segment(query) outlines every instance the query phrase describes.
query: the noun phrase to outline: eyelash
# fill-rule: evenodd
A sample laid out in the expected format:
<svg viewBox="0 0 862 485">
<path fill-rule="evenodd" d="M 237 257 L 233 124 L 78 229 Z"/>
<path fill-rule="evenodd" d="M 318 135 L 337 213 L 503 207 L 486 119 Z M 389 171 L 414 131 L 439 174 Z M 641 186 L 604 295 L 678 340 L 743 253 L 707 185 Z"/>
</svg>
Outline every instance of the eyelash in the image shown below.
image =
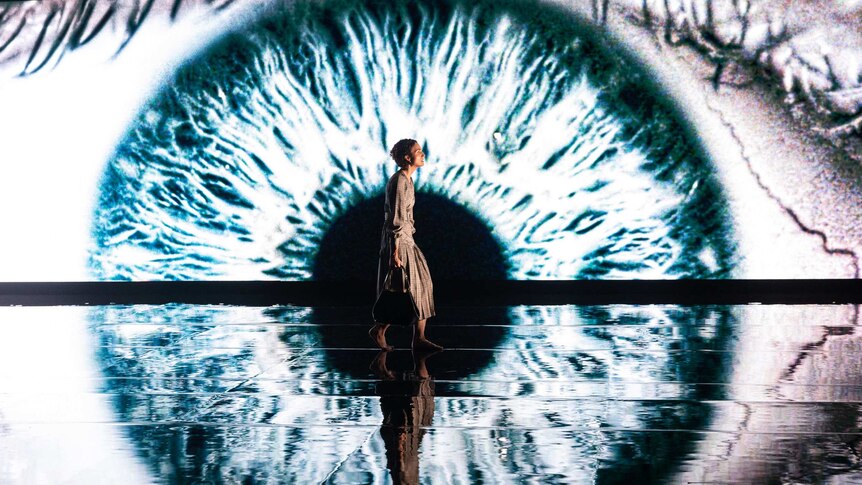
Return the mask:
<svg viewBox="0 0 862 485">
<path fill-rule="evenodd" d="M 97 38 L 109 23 L 124 26 L 123 38 L 113 55 L 121 53 L 158 5 L 170 3 L 169 19 L 176 21 L 185 5 L 197 3 L 180 0 L 163 1 L 153 0 L 135 0 L 128 2 L 107 2 L 96 0 L 85 0 L 78 2 L 71 9 L 64 0 L 55 0 L 46 2 L 18 1 L 0 7 L 0 26 L 15 26 L 10 30 L 0 31 L 0 67 L 26 57 L 17 75 L 26 76 L 34 74 L 45 68 L 52 62 L 55 67 L 65 54 L 88 44 Z M 235 3 L 235 0 L 205 0 L 205 4 L 213 11 L 220 11 Z"/>
</svg>

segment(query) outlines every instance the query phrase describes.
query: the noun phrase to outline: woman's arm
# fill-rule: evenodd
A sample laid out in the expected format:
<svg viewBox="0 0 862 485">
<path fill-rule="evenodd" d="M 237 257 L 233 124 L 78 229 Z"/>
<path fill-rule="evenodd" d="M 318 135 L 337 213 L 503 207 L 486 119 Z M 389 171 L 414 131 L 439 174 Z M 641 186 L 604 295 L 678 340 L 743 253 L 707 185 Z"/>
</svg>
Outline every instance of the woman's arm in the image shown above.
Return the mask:
<svg viewBox="0 0 862 485">
<path fill-rule="evenodd" d="M 399 174 L 392 185 L 390 197 L 392 214 L 391 229 L 391 242 L 392 252 L 390 265 L 397 267 L 401 267 L 401 262 L 398 251 L 399 243 L 399 239 L 405 235 L 406 231 L 405 223 L 408 219 L 407 208 L 405 203 L 408 187 L 408 180 Z"/>
</svg>

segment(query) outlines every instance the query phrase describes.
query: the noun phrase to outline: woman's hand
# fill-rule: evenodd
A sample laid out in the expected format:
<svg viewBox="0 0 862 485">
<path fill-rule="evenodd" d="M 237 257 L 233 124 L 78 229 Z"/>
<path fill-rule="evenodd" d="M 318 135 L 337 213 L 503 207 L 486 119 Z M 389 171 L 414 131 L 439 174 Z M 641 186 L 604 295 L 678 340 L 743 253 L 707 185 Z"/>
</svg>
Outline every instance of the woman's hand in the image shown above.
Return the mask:
<svg viewBox="0 0 862 485">
<path fill-rule="evenodd" d="M 402 262 L 398 254 L 397 250 L 393 252 L 392 257 L 390 261 L 390 266 L 397 268 L 401 268 L 402 264 Z"/>
</svg>

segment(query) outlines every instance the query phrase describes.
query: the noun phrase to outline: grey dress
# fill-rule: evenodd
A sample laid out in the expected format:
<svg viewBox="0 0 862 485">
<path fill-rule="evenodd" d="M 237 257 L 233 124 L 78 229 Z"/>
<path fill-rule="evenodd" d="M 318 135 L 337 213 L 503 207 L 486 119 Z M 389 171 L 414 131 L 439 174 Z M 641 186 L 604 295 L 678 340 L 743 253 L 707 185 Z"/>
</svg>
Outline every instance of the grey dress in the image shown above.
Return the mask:
<svg viewBox="0 0 862 485">
<path fill-rule="evenodd" d="M 413 209 L 415 202 L 414 182 L 405 173 L 399 170 L 388 181 L 385 191 L 385 218 L 381 236 L 377 284 L 378 296 L 383 288 L 383 284 L 389 268 L 393 245 L 396 240 L 400 259 L 408 277 L 409 289 L 416 305 L 419 319 L 426 319 L 435 315 L 433 296 L 433 286 L 427 263 L 423 254 L 413 239 L 414 229 Z"/>
</svg>

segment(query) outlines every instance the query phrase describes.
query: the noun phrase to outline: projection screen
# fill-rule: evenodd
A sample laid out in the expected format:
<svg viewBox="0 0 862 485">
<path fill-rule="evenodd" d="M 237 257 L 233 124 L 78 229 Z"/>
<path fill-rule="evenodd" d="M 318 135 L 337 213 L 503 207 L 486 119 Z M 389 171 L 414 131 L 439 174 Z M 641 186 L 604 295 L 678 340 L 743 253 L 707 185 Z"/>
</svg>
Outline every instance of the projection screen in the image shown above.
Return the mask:
<svg viewBox="0 0 862 485">
<path fill-rule="evenodd" d="M 387 151 L 400 138 L 417 138 L 429 163 L 415 174 L 417 239 L 436 279 L 530 280 L 728 278 L 857 278 L 862 225 L 857 117 L 862 106 L 859 25 L 838 7 L 818 10 L 759 2 L 745 7 L 735 3 L 486 1 L 298 1 L 284 2 L 103 2 L 8 2 L 0 4 L 0 146 L 3 237 L 0 241 L 0 281 L 139 280 L 370 280 L 375 277 L 386 179 L 397 169 Z"/>
</svg>

